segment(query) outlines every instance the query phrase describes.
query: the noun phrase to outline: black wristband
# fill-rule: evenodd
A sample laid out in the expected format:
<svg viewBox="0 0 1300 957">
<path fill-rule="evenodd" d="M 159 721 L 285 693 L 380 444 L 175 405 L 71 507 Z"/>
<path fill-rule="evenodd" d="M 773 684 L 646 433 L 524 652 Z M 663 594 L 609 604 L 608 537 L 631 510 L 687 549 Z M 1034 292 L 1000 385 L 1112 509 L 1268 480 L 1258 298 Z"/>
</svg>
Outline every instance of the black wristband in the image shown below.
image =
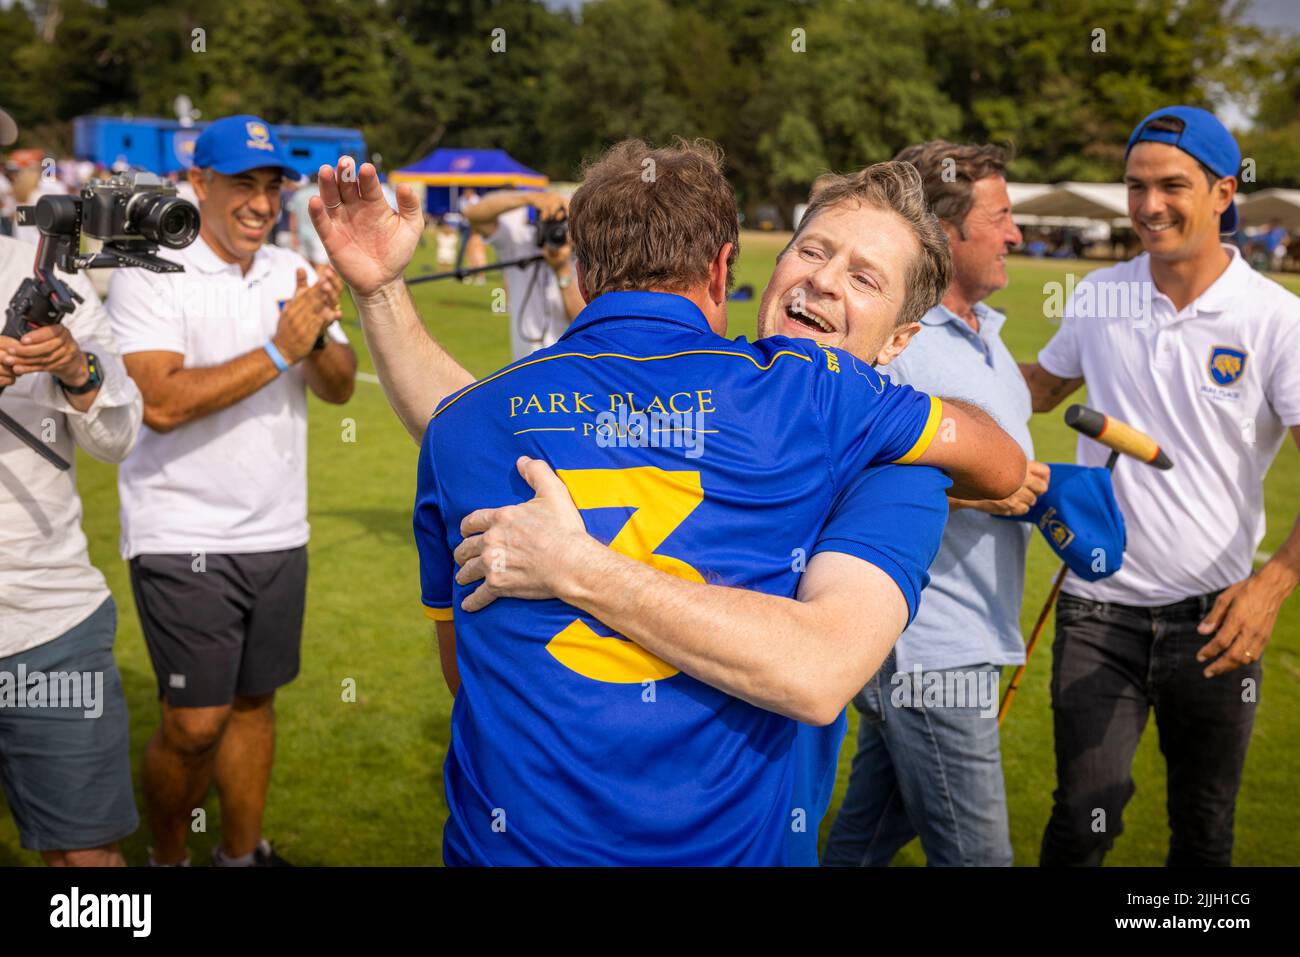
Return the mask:
<svg viewBox="0 0 1300 957">
<path fill-rule="evenodd" d="M 103 378 L 96 355 L 86 351 L 85 355 L 88 371 L 88 377 L 86 382 L 77 387 L 70 386 L 60 380 L 56 380 L 64 391 L 70 395 L 82 395 L 99 388 L 103 381 Z"/>
</svg>

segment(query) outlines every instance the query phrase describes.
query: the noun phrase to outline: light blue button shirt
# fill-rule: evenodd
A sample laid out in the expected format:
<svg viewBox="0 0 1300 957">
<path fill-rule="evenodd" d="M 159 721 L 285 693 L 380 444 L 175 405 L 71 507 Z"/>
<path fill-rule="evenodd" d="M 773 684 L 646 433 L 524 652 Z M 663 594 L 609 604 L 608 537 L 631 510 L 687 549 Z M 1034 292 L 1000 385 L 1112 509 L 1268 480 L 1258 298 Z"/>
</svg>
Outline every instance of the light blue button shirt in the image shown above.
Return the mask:
<svg viewBox="0 0 1300 957">
<path fill-rule="evenodd" d="M 919 611 L 897 644 L 898 667 L 902 671 L 949 669 L 984 663 L 1015 665 L 1024 662 L 1024 644 L 1019 625 L 1030 526 L 969 509 L 952 510 L 938 556 L 930 568 L 931 582 L 923 594 Z M 984 408 L 1022 448 L 1028 459 L 1034 456 L 1028 421 L 1032 412 L 1030 394 L 1017 365 L 998 334 L 1006 316 L 981 303 L 973 308 L 980 325 L 979 333 L 941 304 L 924 315 L 921 328 L 901 356 L 879 370 L 897 381 L 938 396 L 965 400 Z"/>
</svg>

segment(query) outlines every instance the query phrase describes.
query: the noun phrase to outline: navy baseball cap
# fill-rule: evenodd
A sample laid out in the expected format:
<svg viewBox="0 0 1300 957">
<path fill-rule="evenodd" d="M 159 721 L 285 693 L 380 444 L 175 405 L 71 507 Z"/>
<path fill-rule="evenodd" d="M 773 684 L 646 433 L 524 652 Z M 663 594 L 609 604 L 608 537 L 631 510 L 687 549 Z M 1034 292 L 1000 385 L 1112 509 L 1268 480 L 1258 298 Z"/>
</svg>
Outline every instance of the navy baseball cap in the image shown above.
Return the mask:
<svg viewBox="0 0 1300 957">
<path fill-rule="evenodd" d="M 302 175 L 292 164 L 289 156 L 271 126 L 256 116 L 238 115 L 215 120 L 205 128 L 194 145 L 193 164 L 201 168 L 210 168 L 221 174 L 232 175 L 263 167 L 280 167 L 288 178 L 298 180 Z"/>
<path fill-rule="evenodd" d="M 1114 494 L 1111 474 L 1108 469 L 1070 464 L 1050 464 L 1051 476 L 1049 486 L 1026 514 L 1012 519 L 1036 524 L 1049 545 L 1073 572 L 1085 581 L 1096 581 L 1107 577 L 1121 568 L 1126 541 L 1126 527 Z"/>
<path fill-rule="evenodd" d="M 1241 164 L 1240 148 L 1232 134 L 1214 115 L 1203 109 L 1186 106 L 1171 106 L 1154 111 L 1136 125 L 1127 143 L 1125 160 L 1138 142 L 1158 142 L 1175 146 L 1193 157 L 1219 177 L 1236 177 Z M 1232 233 L 1237 230 L 1238 213 L 1235 200 L 1221 215 L 1220 233 Z M 1181 132 L 1147 128 L 1153 120 L 1169 118 L 1182 122 Z"/>
</svg>

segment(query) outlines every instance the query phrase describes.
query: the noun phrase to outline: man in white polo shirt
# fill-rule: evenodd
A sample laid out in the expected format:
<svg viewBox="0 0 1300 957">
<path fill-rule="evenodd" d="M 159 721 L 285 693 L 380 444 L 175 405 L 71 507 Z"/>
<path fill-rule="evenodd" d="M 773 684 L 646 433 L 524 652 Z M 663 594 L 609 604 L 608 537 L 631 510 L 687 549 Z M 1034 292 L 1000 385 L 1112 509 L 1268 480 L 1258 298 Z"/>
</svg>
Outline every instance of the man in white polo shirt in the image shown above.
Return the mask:
<svg viewBox="0 0 1300 957">
<path fill-rule="evenodd" d="M 337 322 L 340 282 L 327 268 L 318 280 L 300 254 L 265 243 L 278 218 L 282 176 L 298 176 L 270 127 L 254 116 L 235 116 L 213 122 L 199 137 L 189 178 L 199 199 L 201 237 L 173 257 L 186 268 L 178 274 L 118 273 L 110 285 L 109 310 L 126 363 L 143 396 L 145 426 L 138 446 L 119 471 L 123 557 L 129 560 L 135 599 L 162 700 L 162 723 L 145 754 L 144 789 L 156 864 L 184 864 L 191 815 L 215 780 L 222 807 L 222 839 L 213 863 L 232 866 L 282 864 L 260 834 L 274 746 L 273 692 L 297 675 L 306 588 L 308 538 L 306 480 L 307 388 L 328 403 L 346 403 L 354 386 L 356 358 Z"/>
<path fill-rule="evenodd" d="M 1231 135 L 1209 112 L 1170 106 L 1146 117 L 1129 138 L 1125 173 L 1131 218 L 1146 252 L 1129 262 L 1093 272 L 1076 288 L 1059 331 L 1025 371 L 1036 411 L 1048 411 L 1086 381 L 1091 405 L 1153 435 L 1175 464 L 1168 472 L 1121 460 L 1114 473 L 1115 491 L 1126 521 L 1129 541 L 1121 570 L 1093 584 L 1069 575 L 1057 610 L 1052 685 L 1058 788 L 1042 848 L 1042 865 L 1098 865 L 1122 830 L 1121 811 L 1134 792 L 1130 764 L 1152 707 L 1168 767 L 1169 865 L 1229 865 L 1231 861 L 1235 802 L 1254 719 L 1263 652 L 1282 604 L 1300 581 L 1300 522 L 1271 560 L 1252 573 L 1253 557 L 1265 531 L 1262 479 L 1289 431 L 1300 445 L 1300 299 L 1254 271 L 1219 236 L 1236 230 L 1235 188 L 1241 153 Z M 1108 450 L 1084 438 L 1078 445 L 1082 464 L 1104 465 Z"/>
</svg>

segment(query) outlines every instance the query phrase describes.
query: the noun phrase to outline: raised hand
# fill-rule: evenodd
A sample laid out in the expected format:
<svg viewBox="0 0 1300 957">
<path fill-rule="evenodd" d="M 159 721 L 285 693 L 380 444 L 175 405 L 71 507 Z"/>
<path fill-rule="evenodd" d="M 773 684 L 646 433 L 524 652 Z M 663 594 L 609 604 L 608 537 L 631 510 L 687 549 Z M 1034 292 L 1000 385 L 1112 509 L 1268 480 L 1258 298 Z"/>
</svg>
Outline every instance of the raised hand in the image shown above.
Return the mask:
<svg viewBox="0 0 1300 957">
<path fill-rule="evenodd" d="M 357 295 L 370 295 L 385 285 L 399 279 L 413 256 L 424 227 L 423 215 L 414 193 L 406 183 L 397 187 L 398 211 L 392 210 L 383 194 L 375 167 L 367 162 L 357 169 L 351 156 L 340 157 L 337 168 L 321 166 L 319 172 L 320 196 L 309 201 L 309 215 L 334 268 Z"/>
</svg>

